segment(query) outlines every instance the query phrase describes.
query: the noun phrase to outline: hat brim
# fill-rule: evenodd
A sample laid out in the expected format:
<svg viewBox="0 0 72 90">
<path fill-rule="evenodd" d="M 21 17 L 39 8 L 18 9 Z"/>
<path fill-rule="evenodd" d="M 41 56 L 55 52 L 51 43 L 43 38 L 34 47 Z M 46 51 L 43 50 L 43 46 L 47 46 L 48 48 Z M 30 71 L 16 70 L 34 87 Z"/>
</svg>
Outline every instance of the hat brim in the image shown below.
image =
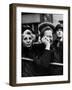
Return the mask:
<svg viewBox="0 0 72 90">
<path fill-rule="evenodd" d="M 54 32 L 55 27 L 52 23 L 48 22 L 44 22 L 40 24 L 39 25 L 39 30 L 41 33 L 44 28 L 49 26 L 53 31 Z"/>
</svg>

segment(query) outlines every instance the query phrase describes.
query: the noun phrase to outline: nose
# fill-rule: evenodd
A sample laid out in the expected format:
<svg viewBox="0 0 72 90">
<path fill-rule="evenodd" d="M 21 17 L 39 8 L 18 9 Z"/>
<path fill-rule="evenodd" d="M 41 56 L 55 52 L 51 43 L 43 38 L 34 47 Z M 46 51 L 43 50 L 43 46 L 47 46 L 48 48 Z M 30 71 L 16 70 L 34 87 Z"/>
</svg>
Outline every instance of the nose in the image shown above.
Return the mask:
<svg viewBox="0 0 72 90">
<path fill-rule="evenodd" d="M 59 30 L 59 35 L 61 33 Z"/>
<path fill-rule="evenodd" d="M 30 43 L 30 40 L 28 38 L 27 43 Z"/>
</svg>

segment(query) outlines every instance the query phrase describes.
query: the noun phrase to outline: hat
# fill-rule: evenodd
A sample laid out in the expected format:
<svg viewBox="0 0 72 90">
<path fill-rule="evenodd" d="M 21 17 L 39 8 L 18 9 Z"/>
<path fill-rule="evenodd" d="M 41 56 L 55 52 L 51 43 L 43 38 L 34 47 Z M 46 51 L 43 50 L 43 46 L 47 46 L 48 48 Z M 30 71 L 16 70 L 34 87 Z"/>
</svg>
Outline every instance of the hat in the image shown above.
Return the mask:
<svg viewBox="0 0 72 90">
<path fill-rule="evenodd" d="M 58 29 L 62 29 L 63 32 L 63 26 L 62 26 L 59 24 L 57 24 L 55 28 L 55 33 Z"/>
<path fill-rule="evenodd" d="M 63 24 L 63 20 L 59 20 L 58 22 L 62 24 Z"/>
<path fill-rule="evenodd" d="M 39 29 L 40 33 L 41 33 L 47 30 L 48 29 L 52 29 L 52 31 L 54 31 L 54 27 L 55 28 L 53 24 L 49 22 L 44 22 L 39 25 Z"/>
</svg>

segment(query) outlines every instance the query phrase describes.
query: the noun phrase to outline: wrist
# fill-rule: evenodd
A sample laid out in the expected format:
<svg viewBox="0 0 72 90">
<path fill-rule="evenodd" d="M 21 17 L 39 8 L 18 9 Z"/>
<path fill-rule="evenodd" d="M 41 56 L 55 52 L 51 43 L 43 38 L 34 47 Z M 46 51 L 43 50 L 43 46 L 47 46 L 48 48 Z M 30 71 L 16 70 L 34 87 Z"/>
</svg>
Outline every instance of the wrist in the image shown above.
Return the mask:
<svg viewBox="0 0 72 90">
<path fill-rule="evenodd" d="M 50 46 L 49 45 L 45 47 L 46 50 L 50 50 Z"/>
</svg>

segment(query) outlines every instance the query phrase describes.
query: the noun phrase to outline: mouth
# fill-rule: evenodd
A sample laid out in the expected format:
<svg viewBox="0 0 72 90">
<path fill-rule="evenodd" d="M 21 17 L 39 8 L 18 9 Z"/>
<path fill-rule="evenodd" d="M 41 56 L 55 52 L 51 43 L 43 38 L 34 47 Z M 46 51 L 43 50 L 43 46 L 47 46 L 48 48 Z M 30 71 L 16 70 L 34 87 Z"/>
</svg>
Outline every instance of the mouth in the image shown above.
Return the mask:
<svg viewBox="0 0 72 90">
<path fill-rule="evenodd" d="M 32 45 L 30 44 L 26 44 L 27 47 L 30 47 Z"/>
</svg>

